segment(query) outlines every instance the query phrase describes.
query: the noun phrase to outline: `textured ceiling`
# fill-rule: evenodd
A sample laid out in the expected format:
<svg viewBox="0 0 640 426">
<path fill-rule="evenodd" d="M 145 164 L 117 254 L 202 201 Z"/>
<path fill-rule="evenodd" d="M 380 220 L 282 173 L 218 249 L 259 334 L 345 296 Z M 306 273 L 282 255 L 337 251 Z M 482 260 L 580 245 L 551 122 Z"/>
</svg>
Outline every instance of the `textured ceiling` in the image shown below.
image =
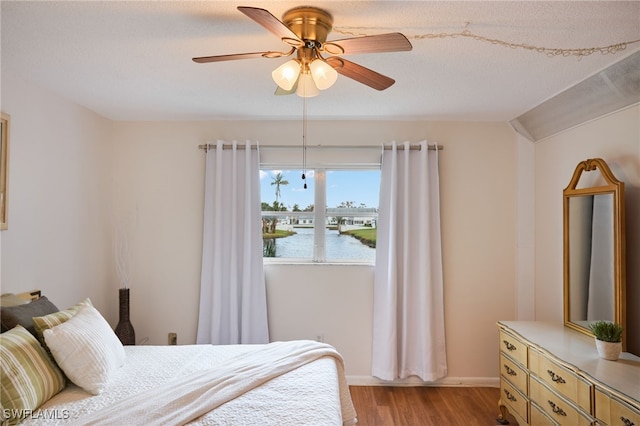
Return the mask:
<svg viewBox="0 0 640 426">
<path fill-rule="evenodd" d="M 56 92 L 113 120 L 288 119 L 301 116 L 302 100 L 296 96 L 274 96 L 275 85 L 269 74 L 286 59 L 258 59 L 206 64 L 192 63 L 191 57 L 284 49 L 284 44 L 265 29 L 235 9 L 240 5 L 266 8 L 278 18 L 288 9 L 305 4 L 291 1 L 247 2 L 211 1 L 207 2 L 121 1 L 35 2 L 31 1 L 1 1 L 1 72 L 15 75 Z M 350 37 L 343 33 L 376 34 L 395 31 L 403 32 L 415 47 L 410 52 L 349 55 L 348 59 L 396 79 L 396 84 L 381 93 L 341 75 L 333 87 L 308 101 L 309 117 L 327 119 L 425 119 L 491 121 L 509 121 L 568 88 L 640 49 L 638 42 L 615 54 L 596 54 L 586 57 L 550 57 L 532 50 L 516 49 L 463 37 L 421 38 L 428 34 L 457 33 L 464 29 L 489 38 L 550 48 L 591 48 L 640 39 L 640 2 L 580 1 L 449 2 L 361 1 L 318 1 L 309 4 L 328 10 L 334 16 L 334 30 L 328 40 Z"/>
</svg>

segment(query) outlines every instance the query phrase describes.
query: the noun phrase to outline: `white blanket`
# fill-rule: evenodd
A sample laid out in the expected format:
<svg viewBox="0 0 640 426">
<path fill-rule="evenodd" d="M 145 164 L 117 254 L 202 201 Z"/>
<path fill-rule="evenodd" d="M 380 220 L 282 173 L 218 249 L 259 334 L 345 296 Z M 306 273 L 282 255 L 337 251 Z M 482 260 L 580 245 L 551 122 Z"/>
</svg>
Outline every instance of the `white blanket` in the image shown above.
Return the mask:
<svg viewBox="0 0 640 426">
<path fill-rule="evenodd" d="M 123 424 L 135 424 L 134 419 L 142 419 L 145 425 L 173 425 L 184 424 L 197 418 L 223 404 L 283 374 L 323 357 L 332 357 L 335 361 L 338 371 L 343 424 L 351 424 L 356 422 L 356 415 L 346 382 L 342 357 L 332 346 L 310 341 L 273 342 L 260 351 L 243 354 L 216 369 L 194 373 L 177 380 L 169 382 L 157 388 L 148 390 L 116 403 L 93 414 L 80 418 L 80 424 L 102 425 Z"/>
</svg>

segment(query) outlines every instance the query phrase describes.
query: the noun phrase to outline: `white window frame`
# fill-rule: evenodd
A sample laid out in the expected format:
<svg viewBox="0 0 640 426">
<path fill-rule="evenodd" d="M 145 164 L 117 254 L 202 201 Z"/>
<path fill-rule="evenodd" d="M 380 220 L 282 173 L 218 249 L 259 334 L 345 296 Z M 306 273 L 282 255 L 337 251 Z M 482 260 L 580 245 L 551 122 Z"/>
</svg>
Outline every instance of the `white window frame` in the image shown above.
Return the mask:
<svg viewBox="0 0 640 426">
<path fill-rule="evenodd" d="M 326 226 L 323 225 L 326 223 L 326 170 L 321 168 L 315 168 L 314 173 L 314 234 L 313 262 L 326 262 Z M 322 206 L 322 208 L 316 208 L 316 206 Z M 319 223 L 323 226 L 318 226 Z"/>
<path fill-rule="evenodd" d="M 313 217 L 314 223 L 324 223 L 326 216 L 326 172 L 333 170 L 380 170 L 382 157 L 382 146 L 364 146 L 342 145 L 333 146 L 325 145 L 307 146 L 306 165 L 306 171 L 314 170 L 314 202 Z M 299 146 L 272 146 L 264 145 L 260 148 L 260 170 L 302 170 L 301 163 L 302 152 Z M 338 264 L 361 264 L 370 265 L 374 262 L 356 259 L 326 259 L 324 227 L 314 226 L 314 238 L 313 257 L 307 258 L 262 257 L 265 264 L 284 264 L 307 263 Z M 263 212 L 262 216 L 287 216 L 292 217 L 309 216 L 310 212 Z M 321 173 L 322 175 L 322 185 L 318 185 Z"/>
<path fill-rule="evenodd" d="M 272 211 L 263 211 L 261 216 L 282 217 L 297 217 L 313 215 L 314 225 L 314 242 L 312 258 L 293 258 L 271 257 L 263 257 L 264 264 L 285 264 L 308 263 L 335 264 L 359 264 L 372 265 L 375 260 L 349 259 L 326 259 L 326 226 L 315 226 L 315 224 L 321 223 L 325 223 L 327 218 L 326 195 L 326 176 L 327 170 L 335 170 L 339 171 L 354 170 L 380 170 L 380 164 L 375 165 L 369 164 L 352 165 L 347 166 L 343 165 L 336 167 L 308 167 L 307 171 L 314 170 L 314 208 L 313 212 Z M 282 167 L 262 167 L 261 170 L 273 170 L 282 169 Z M 288 166 L 283 169 L 294 170 L 300 168 Z M 371 211 L 365 215 L 371 216 Z M 318 208 L 318 206 L 323 206 L 323 208 Z"/>
</svg>

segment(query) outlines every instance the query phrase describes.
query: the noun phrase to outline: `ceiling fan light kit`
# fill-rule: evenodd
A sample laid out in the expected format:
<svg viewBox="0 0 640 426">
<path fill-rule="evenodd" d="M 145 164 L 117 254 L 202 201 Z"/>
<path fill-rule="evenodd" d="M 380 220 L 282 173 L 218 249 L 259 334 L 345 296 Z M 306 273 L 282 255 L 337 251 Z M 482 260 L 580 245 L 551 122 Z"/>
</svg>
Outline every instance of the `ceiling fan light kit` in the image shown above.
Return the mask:
<svg viewBox="0 0 640 426">
<path fill-rule="evenodd" d="M 329 88 L 336 82 L 338 75 L 337 71 L 330 65 L 320 58 L 312 48 L 302 47 L 298 50 L 298 59 L 292 59 L 281 65 L 272 72 L 272 77 L 274 81 L 285 93 L 291 93 L 294 89 L 299 96 L 308 97 L 316 96 L 319 90 L 324 90 Z M 309 87 L 305 90 L 300 90 L 300 82 L 307 86 L 313 84 L 314 88 Z"/>
<path fill-rule="evenodd" d="M 281 88 L 286 91 L 290 91 L 296 83 L 299 77 L 300 73 L 300 65 L 298 61 L 294 59 L 292 59 L 281 65 L 272 72 L 272 77 L 276 84 Z"/>
<path fill-rule="evenodd" d="M 298 96 L 305 97 L 317 96 L 320 90 L 326 90 L 336 82 L 339 74 L 378 90 L 384 90 L 394 84 L 395 80 L 338 56 L 346 54 L 409 51 L 413 46 L 403 34 L 395 33 L 356 37 L 326 42 L 333 25 L 333 17 L 328 11 L 308 6 L 293 8 L 286 12 L 281 21 L 265 9 L 239 6 L 238 10 L 277 36 L 292 49 L 287 52 L 275 52 L 271 51 L 211 56 L 192 58 L 195 63 L 204 63 L 253 58 L 273 58 L 290 56 L 297 51 L 297 57 L 277 67 L 271 74 L 278 87 L 276 94 L 290 94 L 295 92 Z M 330 55 L 326 58 L 321 55 L 324 53 Z"/>
<path fill-rule="evenodd" d="M 329 88 L 336 82 L 338 75 L 337 71 L 325 62 L 321 60 L 317 59 L 309 64 L 310 71 L 315 84 L 319 90 L 324 90 Z"/>
<path fill-rule="evenodd" d="M 298 83 L 296 90 L 297 95 L 304 98 L 313 97 L 317 96 L 319 94 L 319 90 L 313 80 L 312 76 L 308 73 L 302 73 L 299 78 Z"/>
</svg>

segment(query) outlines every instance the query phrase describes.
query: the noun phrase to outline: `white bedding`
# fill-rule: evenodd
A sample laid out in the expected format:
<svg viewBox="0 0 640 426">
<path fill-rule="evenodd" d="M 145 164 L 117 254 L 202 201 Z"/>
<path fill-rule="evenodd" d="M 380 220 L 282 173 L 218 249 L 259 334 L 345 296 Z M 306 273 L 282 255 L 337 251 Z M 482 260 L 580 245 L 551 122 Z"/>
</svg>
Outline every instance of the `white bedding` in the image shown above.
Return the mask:
<svg viewBox="0 0 640 426">
<path fill-rule="evenodd" d="M 262 345 L 232 345 L 226 346 L 189 345 L 185 346 L 126 346 L 126 364 L 117 371 L 104 392 L 97 396 L 90 395 L 72 384 L 42 406 L 21 424 L 32 425 L 68 425 L 90 413 L 137 394 L 198 371 L 218 368 L 226 362 L 245 352 L 259 350 Z M 319 359 L 273 379 L 195 420 L 192 425 L 279 425 L 314 425 L 323 426 L 343 424 L 339 391 L 338 369 L 333 358 Z"/>
</svg>

